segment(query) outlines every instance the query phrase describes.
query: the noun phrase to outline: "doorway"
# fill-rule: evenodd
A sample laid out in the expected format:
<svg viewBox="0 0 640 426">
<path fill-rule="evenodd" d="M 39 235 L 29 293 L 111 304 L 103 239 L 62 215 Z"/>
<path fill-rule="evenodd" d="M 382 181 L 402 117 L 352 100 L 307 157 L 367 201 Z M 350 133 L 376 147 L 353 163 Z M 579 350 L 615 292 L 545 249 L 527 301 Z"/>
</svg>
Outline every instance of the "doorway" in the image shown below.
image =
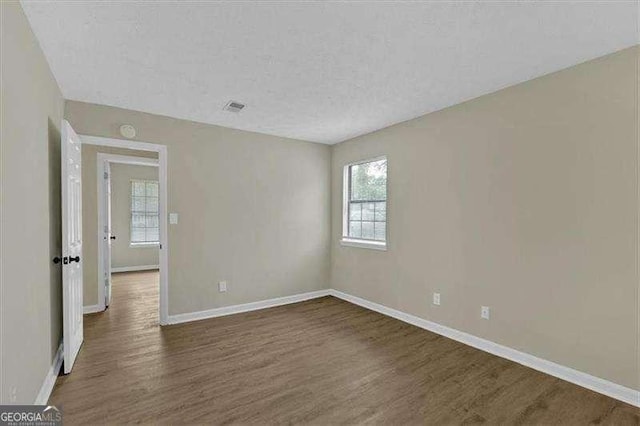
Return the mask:
<svg viewBox="0 0 640 426">
<path fill-rule="evenodd" d="M 98 299 L 101 307 L 108 308 L 112 298 L 112 274 L 117 273 L 159 269 L 159 249 L 160 245 L 158 159 L 99 153 L 97 153 L 97 179 L 99 187 L 98 212 L 98 233 L 102 232 L 102 238 L 97 239 L 100 246 L 98 253 L 99 261 Z"/>
<path fill-rule="evenodd" d="M 157 158 L 151 158 L 98 152 L 96 165 L 97 193 L 97 303 L 93 312 L 104 311 L 112 301 L 112 272 L 123 272 L 135 269 L 157 269 L 159 274 L 158 308 L 160 325 L 165 325 L 168 314 L 167 303 L 168 272 L 167 239 L 167 174 L 166 170 L 167 156 L 166 146 L 133 141 L 80 135 L 83 144 L 112 148 L 121 148 L 138 151 L 151 151 L 157 153 Z M 120 179 L 118 192 L 119 214 L 119 225 L 114 228 L 112 203 L 114 194 L 113 187 L 116 169 L 128 168 L 153 169 L 155 174 L 143 174 L 134 179 L 127 179 L 124 188 Z M 155 260 L 147 263 L 138 259 L 133 267 L 129 268 L 124 264 L 113 264 L 114 241 L 121 247 L 130 248 L 148 259 L 149 252 L 157 252 Z M 126 225 L 122 221 L 122 206 L 126 211 Z M 127 255 L 126 251 L 119 254 L 120 259 L 130 257 L 131 251 Z"/>
</svg>

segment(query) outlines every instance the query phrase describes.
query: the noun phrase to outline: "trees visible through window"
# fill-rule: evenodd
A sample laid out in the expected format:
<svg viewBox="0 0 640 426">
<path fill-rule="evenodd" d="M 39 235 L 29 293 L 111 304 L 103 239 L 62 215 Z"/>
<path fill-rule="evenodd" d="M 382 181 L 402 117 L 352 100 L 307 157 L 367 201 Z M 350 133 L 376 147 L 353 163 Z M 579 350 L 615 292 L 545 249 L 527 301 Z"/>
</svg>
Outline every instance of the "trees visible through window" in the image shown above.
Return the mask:
<svg viewBox="0 0 640 426">
<path fill-rule="evenodd" d="M 387 159 L 383 158 L 372 161 L 349 165 L 344 177 L 348 180 L 345 186 L 348 192 L 346 199 L 347 204 L 345 224 L 347 228 L 345 234 L 348 238 L 386 242 L 387 182 Z"/>
<path fill-rule="evenodd" d="M 130 240 L 131 244 L 148 244 L 159 243 L 159 204 L 158 181 L 140 180 L 131 180 L 131 229 Z"/>
</svg>

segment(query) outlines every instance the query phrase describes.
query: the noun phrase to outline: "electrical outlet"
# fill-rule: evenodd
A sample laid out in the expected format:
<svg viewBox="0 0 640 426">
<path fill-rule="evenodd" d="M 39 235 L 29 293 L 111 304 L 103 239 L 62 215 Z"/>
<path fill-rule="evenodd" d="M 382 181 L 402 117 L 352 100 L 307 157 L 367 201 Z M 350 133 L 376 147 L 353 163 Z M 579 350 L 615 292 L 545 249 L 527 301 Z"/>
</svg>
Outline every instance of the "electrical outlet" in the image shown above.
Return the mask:
<svg viewBox="0 0 640 426">
<path fill-rule="evenodd" d="M 17 387 L 14 386 L 10 388 L 10 402 L 12 403 L 16 402 L 17 398 Z"/>
<path fill-rule="evenodd" d="M 227 282 L 225 281 L 221 281 L 218 283 L 219 291 L 220 292 L 226 292 L 227 290 Z"/>
<path fill-rule="evenodd" d="M 441 300 L 440 293 L 433 293 L 433 304 L 439 306 L 441 304 Z"/>
<path fill-rule="evenodd" d="M 487 306 L 481 306 L 481 318 L 484 319 L 490 319 L 490 308 Z"/>
</svg>

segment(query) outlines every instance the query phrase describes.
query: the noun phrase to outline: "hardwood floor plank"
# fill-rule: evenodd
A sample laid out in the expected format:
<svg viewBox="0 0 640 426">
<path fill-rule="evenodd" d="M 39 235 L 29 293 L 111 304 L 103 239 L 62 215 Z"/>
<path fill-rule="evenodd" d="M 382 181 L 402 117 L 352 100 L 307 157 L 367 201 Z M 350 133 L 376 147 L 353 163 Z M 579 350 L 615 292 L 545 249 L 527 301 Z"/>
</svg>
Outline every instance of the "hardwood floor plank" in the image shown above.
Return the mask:
<svg viewBox="0 0 640 426">
<path fill-rule="evenodd" d="M 159 328 L 158 323 L 158 272 L 148 272 L 114 274 L 112 306 L 105 312 L 85 316 L 85 341 L 71 375 L 58 377 L 50 402 L 63 410 L 65 424 L 115 424 L 136 423 L 189 424 L 548 424 L 568 425 L 581 424 L 640 425 L 640 409 L 402 322 L 331 297 L 327 297 L 280 307 Z"/>
</svg>

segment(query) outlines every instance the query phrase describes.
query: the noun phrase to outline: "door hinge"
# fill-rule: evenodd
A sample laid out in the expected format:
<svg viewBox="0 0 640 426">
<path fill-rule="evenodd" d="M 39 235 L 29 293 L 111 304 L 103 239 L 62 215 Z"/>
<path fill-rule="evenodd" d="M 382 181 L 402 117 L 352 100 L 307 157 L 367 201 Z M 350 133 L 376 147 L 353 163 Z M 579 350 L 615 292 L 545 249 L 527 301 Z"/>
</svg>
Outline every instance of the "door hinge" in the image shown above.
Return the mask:
<svg viewBox="0 0 640 426">
<path fill-rule="evenodd" d="M 162 244 L 159 244 L 159 249 L 162 249 Z"/>
<path fill-rule="evenodd" d="M 108 173 L 106 172 L 104 172 L 104 179 L 108 179 Z"/>
</svg>

